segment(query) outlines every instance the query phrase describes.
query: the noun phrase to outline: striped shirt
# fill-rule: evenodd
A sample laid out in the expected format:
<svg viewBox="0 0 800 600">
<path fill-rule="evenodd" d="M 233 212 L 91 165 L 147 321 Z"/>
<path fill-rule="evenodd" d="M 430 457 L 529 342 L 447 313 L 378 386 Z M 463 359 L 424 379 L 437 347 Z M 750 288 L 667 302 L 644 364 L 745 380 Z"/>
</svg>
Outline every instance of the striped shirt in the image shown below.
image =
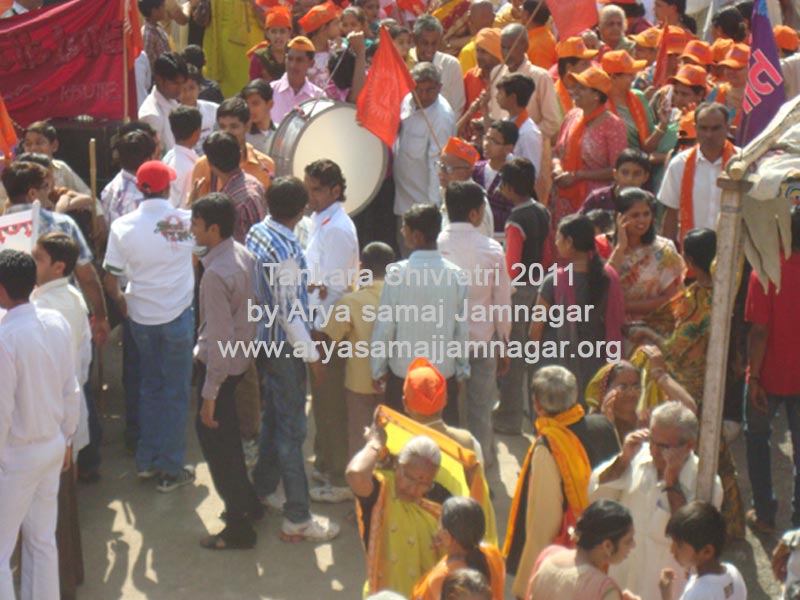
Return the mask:
<svg viewBox="0 0 800 600">
<path fill-rule="evenodd" d="M 313 347 L 309 329 L 307 279 L 308 268 L 303 251 L 294 233 L 289 229 L 268 216 L 264 221 L 254 225 L 247 235 L 245 245 L 256 257 L 256 269 L 254 279 L 256 301 L 264 312 L 258 331 L 259 341 L 277 344 L 287 342 L 294 348 L 305 346 L 310 349 L 304 359 L 313 362 L 319 359 L 318 352 Z M 266 312 L 277 310 L 275 319 L 270 319 Z"/>
<path fill-rule="evenodd" d="M 144 199 L 142 192 L 136 187 L 136 175 L 122 169 L 117 174 L 105 187 L 101 193 L 101 202 L 106 220 L 109 226 L 118 218 L 134 211 Z"/>
<path fill-rule="evenodd" d="M 234 204 L 235 208 L 234 239 L 240 243 L 244 243 L 247 234 L 251 227 L 262 220 L 267 213 L 264 188 L 254 176 L 245 173 L 242 169 L 237 169 L 236 173 L 227 181 L 220 191 L 230 197 Z"/>
</svg>

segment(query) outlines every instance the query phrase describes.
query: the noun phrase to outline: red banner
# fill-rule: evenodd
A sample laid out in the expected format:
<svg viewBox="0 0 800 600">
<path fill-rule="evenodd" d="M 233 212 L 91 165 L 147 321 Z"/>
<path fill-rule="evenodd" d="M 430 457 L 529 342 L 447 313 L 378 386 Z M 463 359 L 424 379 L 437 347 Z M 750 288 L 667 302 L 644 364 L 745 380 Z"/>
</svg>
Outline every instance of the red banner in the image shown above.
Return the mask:
<svg viewBox="0 0 800 600">
<path fill-rule="evenodd" d="M 99 119 L 121 119 L 123 115 L 123 21 L 119 3 L 112 0 L 73 0 L 50 8 L 0 20 L 0 92 L 13 119 L 23 127 L 37 120 L 53 117 L 72 117 L 86 114 Z M 131 78 L 130 89 L 136 89 Z"/>
</svg>

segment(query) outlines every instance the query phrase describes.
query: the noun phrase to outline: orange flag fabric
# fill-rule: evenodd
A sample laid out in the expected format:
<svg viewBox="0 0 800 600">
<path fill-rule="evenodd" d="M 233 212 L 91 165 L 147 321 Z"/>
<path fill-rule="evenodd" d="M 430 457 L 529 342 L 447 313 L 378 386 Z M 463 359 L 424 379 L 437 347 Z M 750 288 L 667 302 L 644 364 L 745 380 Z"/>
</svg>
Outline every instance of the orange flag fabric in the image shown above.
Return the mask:
<svg viewBox="0 0 800 600">
<path fill-rule="evenodd" d="M 665 23 L 663 27 L 653 75 L 653 86 L 656 90 L 659 89 L 667 83 L 667 64 L 668 60 L 667 41 L 668 25 Z"/>
<path fill-rule="evenodd" d="M 125 42 L 127 49 L 127 66 L 129 70 L 134 69 L 134 62 L 143 49 L 143 42 L 137 4 L 134 0 L 121 0 L 121 4 L 123 19 L 123 27 L 125 38 Z"/>
</svg>

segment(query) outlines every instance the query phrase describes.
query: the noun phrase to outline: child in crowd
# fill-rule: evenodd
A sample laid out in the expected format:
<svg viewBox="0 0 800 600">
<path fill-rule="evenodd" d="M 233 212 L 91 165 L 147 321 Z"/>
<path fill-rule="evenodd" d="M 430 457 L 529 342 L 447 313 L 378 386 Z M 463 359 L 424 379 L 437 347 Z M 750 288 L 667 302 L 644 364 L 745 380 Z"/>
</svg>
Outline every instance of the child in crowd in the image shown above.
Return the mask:
<svg viewBox="0 0 800 600">
<path fill-rule="evenodd" d="M 343 10 L 340 19 L 340 35 L 345 41 L 349 33 L 354 32 L 362 32 L 369 36 L 369 25 L 364 10 L 356 6 L 349 6 Z"/>
<path fill-rule="evenodd" d="M 483 151 L 484 159 L 477 162 L 473 171 L 473 180 L 483 187 L 486 192 L 488 200 L 492 210 L 496 233 L 503 233 L 506 221 L 513 207 L 510 200 L 500 192 L 500 170 L 507 162 L 513 158 L 512 152 L 518 138 L 518 127 L 511 121 L 494 121 L 483 138 Z"/>
<path fill-rule="evenodd" d="M 542 134 L 540 130 L 530 117 L 526 108 L 531 97 L 535 90 L 535 84 L 531 78 L 520 73 L 514 73 L 504 76 L 497 84 L 497 102 L 501 109 L 509 112 L 509 119 L 515 123 L 518 129 L 518 138 L 513 151 L 514 156 L 527 159 L 532 163 L 537 174 L 542 173 Z M 483 114 L 488 116 L 489 110 L 484 110 Z"/>
<path fill-rule="evenodd" d="M 308 80 L 325 90 L 329 76 L 328 63 L 331 53 L 331 45 L 340 35 L 339 15 L 341 10 L 332 1 L 328 0 L 327 2 L 314 6 L 297 22 L 315 46 L 314 64 L 308 71 Z"/>
<path fill-rule="evenodd" d="M 192 65 L 197 69 L 200 74 L 199 83 L 201 88 L 198 97 L 198 99 L 216 103 L 220 103 L 225 99 L 217 82 L 206 78 L 202 76 L 203 68 L 206 63 L 205 55 L 201 47 L 195 44 L 191 44 L 183 50 L 182 55 L 188 66 Z"/>
<path fill-rule="evenodd" d="M 367 22 L 367 28 L 366 33 L 373 38 L 377 36 L 379 26 L 382 15 L 381 5 L 380 0 L 354 0 L 353 5 L 362 9 L 365 15 Z"/>
<path fill-rule="evenodd" d="M 165 156 L 162 162 L 176 171 L 176 180 L 172 182 L 169 200 L 174 207 L 180 208 L 186 200 L 191 190 L 191 177 L 194 166 L 199 157 L 193 149 L 197 144 L 201 134 L 202 115 L 196 107 L 180 106 L 169 114 L 170 127 L 177 143 Z"/>
<path fill-rule="evenodd" d="M 652 167 L 646 154 L 640 150 L 628 147 L 619 154 L 613 172 L 614 181 L 612 185 L 599 188 L 589 194 L 580 209 L 581 214 L 587 214 L 594 209 L 614 210 L 619 193 L 625 188 L 634 187 L 642 188 L 650 178 Z"/>
<path fill-rule="evenodd" d="M 395 21 L 386 19 L 392 22 L 386 26 L 394 44 L 409 69 L 413 68 L 415 61 L 410 55 L 410 50 L 412 46 L 411 32 L 408 27 L 397 24 Z"/>
<path fill-rule="evenodd" d="M 729 563 L 720 561 L 720 556 L 724 548 L 726 524 L 720 512 L 712 504 L 701 502 L 693 502 L 682 507 L 672 515 L 667 525 L 666 534 L 672 541 L 671 551 L 677 562 L 685 569 L 691 569 L 693 573 L 688 580 L 681 596 L 681 600 L 747 600 L 747 590 L 741 575 L 736 567 Z M 674 573 L 671 569 L 663 569 L 659 583 L 662 600 L 672 599 Z"/>
<path fill-rule="evenodd" d="M 117 174 L 101 192 L 101 201 L 107 223 L 109 227 L 114 220 L 136 209 L 143 199 L 143 195 L 136 185 L 136 173 L 141 164 L 154 158 L 156 151 L 156 145 L 151 135 L 144 131 L 131 131 L 118 139 L 114 148 L 118 155 L 120 170 Z"/>
<path fill-rule="evenodd" d="M 280 6 L 275 6 L 266 13 L 264 34 L 266 39 L 247 51 L 247 55 L 250 59 L 249 75 L 251 80 L 263 79 L 268 82 L 280 79 L 285 72 L 285 59 L 287 48 L 292 32 L 292 24 L 291 15 L 288 7 Z"/>
<path fill-rule="evenodd" d="M 23 148 L 25 152 L 39 153 L 47 156 L 52 159 L 52 165 L 55 187 L 63 187 L 82 194 L 90 195 L 91 191 L 89 187 L 74 171 L 67 163 L 53 157 L 59 148 L 59 144 L 56 129 L 46 121 L 37 121 L 26 127 L 23 139 Z"/>
<path fill-rule="evenodd" d="M 181 89 L 180 98 L 181 104 L 187 107 L 195 108 L 200 112 L 201 118 L 201 127 L 199 136 L 193 148 L 194 152 L 198 157 L 203 156 L 202 144 L 205 140 L 216 128 L 216 115 L 219 105 L 214 102 L 203 100 L 199 98 L 200 92 L 202 88 L 202 79 L 201 72 L 194 65 L 187 65 L 187 70 L 188 76 Z"/>
<path fill-rule="evenodd" d="M 372 282 L 362 282 L 358 290 L 346 294 L 337 302 L 333 315 L 340 311 L 346 311 L 346 318 L 332 318 L 321 331 L 336 343 L 345 340 L 355 350 L 360 344 L 370 344 L 374 322 L 364 320 L 364 306 L 370 306 L 376 309 L 379 305 L 387 266 L 395 261 L 396 257 L 391 247 L 381 242 L 372 242 L 361 251 L 359 269 L 361 273 L 371 273 Z M 352 356 L 346 360 L 345 371 L 345 400 L 347 407 L 349 458 L 353 457 L 363 445 L 363 432 L 372 422 L 375 409 L 383 400 L 383 394 L 378 392 L 373 388 L 369 357 Z"/>
<path fill-rule="evenodd" d="M 276 127 L 271 118 L 271 111 L 273 104 L 273 91 L 268 81 L 264 79 L 259 78 L 253 80 L 242 89 L 240 95 L 246 102 L 250 111 L 250 126 L 245 138 L 255 149 L 265 154 L 269 155 L 271 143 Z"/>
<path fill-rule="evenodd" d="M 144 50 L 150 63 L 151 70 L 153 69 L 155 62 L 163 53 L 171 51 L 168 35 L 165 30 L 161 27 L 160 22 L 165 20 L 167 16 L 165 4 L 165 0 L 138 0 L 138 6 L 139 10 L 145 19 L 145 23 L 142 29 L 142 40 Z"/>
<path fill-rule="evenodd" d="M 599 209 L 591 209 L 586 215 L 594 227 L 595 231 L 595 236 L 609 234 L 613 233 L 614 225 L 614 212 L 609 210 Z"/>
</svg>

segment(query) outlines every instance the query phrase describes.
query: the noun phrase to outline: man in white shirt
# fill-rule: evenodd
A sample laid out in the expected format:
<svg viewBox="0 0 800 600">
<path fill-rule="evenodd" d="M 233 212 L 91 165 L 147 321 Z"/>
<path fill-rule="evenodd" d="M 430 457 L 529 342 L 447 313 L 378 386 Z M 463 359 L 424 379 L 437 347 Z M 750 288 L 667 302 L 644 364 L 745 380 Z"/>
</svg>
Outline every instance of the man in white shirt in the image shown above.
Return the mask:
<svg viewBox="0 0 800 600">
<path fill-rule="evenodd" d="M 680 242 L 687 232 L 694 228 L 709 228 L 716 230 L 720 207 L 721 191 L 716 182 L 728 161 L 740 150 L 727 140 L 729 117 L 727 107 L 717 103 L 702 103 L 695 112 L 697 142 L 695 146 L 676 155 L 668 164 L 658 196 L 658 201 L 666 207 L 663 224 L 663 236 Z M 682 210 L 681 199 L 686 194 L 691 195 L 692 212 Z M 687 168 L 691 170 L 688 177 L 684 178 Z M 691 183 L 691 189 L 683 189 Z"/>
<path fill-rule="evenodd" d="M 343 207 L 346 182 L 338 164 L 323 158 L 305 167 L 305 186 L 308 193 L 312 222 L 311 237 L 305 253 L 310 275 L 309 309 L 313 311 L 332 308 L 344 294 L 354 289 L 359 262 L 359 246 L 355 226 Z M 344 393 L 344 359 L 334 358 L 326 365 L 325 385 L 312 387 L 314 416 L 316 427 L 315 450 L 317 471 L 326 477 L 328 483 L 310 490 L 311 500 L 325 502 L 338 502 L 352 499 L 352 495 L 343 475 L 348 461 L 347 417 Z M 312 325 L 314 338 L 321 339 L 321 334 L 317 333 L 326 323 L 318 311 Z"/>
<path fill-rule="evenodd" d="M 401 108 L 401 128 L 395 144 L 393 169 L 395 186 L 394 213 L 397 217 L 398 243 L 402 256 L 408 256 L 409 252 L 399 232 L 402 222 L 402 216 L 415 204 L 441 204 L 438 175 L 438 159 L 443 146 L 450 137 L 456 135 L 456 118 L 446 100 L 441 97 L 441 70 L 429 62 L 416 64 L 410 72 L 416 83 L 415 93 L 422 107 L 417 106 L 414 95 L 410 94 L 404 98 Z"/>
<path fill-rule="evenodd" d="M 138 114 L 139 119 L 149 124 L 155 129 L 164 151 L 170 150 L 175 144 L 175 140 L 169 125 L 168 117 L 172 110 L 178 107 L 178 98 L 188 75 L 186 63 L 178 53 L 172 52 L 166 52 L 156 59 L 153 69 L 156 84 L 139 109 Z"/>
<path fill-rule="evenodd" d="M 439 163 L 439 180 L 442 195 L 450 183 L 457 181 L 472 181 L 472 175 L 473 169 L 480 156 L 473 146 L 457 137 L 450 137 L 442 152 Z M 494 217 L 488 201 L 484 193 L 484 209 L 481 222 L 476 226 L 481 234 L 491 238 L 494 233 Z M 442 210 L 442 227 L 446 228 L 448 221 L 448 213 L 443 205 Z"/>
<path fill-rule="evenodd" d="M 172 183 L 170 193 L 170 202 L 174 208 L 181 208 L 191 192 L 192 175 L 195 164 L 199 157 L 193 149 L 200 137 L 202 121 L 201 112 L 195 107 L 179 106 L 169 114 L 170 128 L 176 142 L 175 146 L 167 152 L 163 159 L 164 164 L 172 168 L 176 173 L 176 180 Z"/>
<path fill-rule="evenodd" d="M 477 439 L 483 449 L 487 468 L 492 467 L 494 460 L 492 437 L 491 414 L 497 394 L 496 376 L 505 374 L 510 363 L 505 356 L 498 359 L 500 349 L 505 347 L 509 339 L 511 326 L 511 287 L 503 249 L 499 243 L 482 233 L 477 227 L 483 222 L 483 213 L 488 210 L 483 189 L 474 181 L 457 181 L 449 184 L 444 195 L 449 221 L 438 237 L 437 244 L 441 255 L 472 275 L 468 293 L 469 319 L 469 341 L 484 345 L 485 350 L 478 348 L 470 356 L 470 377 L 466 383 L 466 413 L 468 429 Z M 493 310 L 508 310 L 507 318 L 494 316 Z M 483 307 L 485 314 L 481 316 L 472 316 L 477 307 Z M 501 342 L 492 346 L 492 341 Z"/>
<path fill-rule="evenodd" d="M 460 63 L 455 57 L 438 51 L 444 31 L 439 20 L 430 15 L 422 15 L 414 24 L 413 30 L 415 43 L 415 47 L 410 50 L 410 56 L 418 62 L 429 62 L 437 66 L 441 71 L 442 95 L 448 103 L 457 117 L 462 114 L 466 101 L 466 97 Z"/>
<path fill-rule="evenodd" d="M 637 548 L 624 563 L 611 567 L 609 574 L 620 586 L 643 598 L 659 598 L 659 577 L 662 569 L 671 568 L 676 572 L 673 599 L 677 599 L 686 582 L 685 573 L 670 552 L 670 541 L 665 532 L 671 515 L 684 505 L 694 500 L 699 459 L 694 453 L 698 432 L 698 421 L 693 412 L 678 401 L 672 401 L 659 406 L 652 412 L 649 430 L 638 430 L 627 436 L 620 454 L 595 468 L 590 479 L 589 492 L 590 502 L 604 497 L 618 501 L 631 511 L 638 540 Z M 713 503 L 718 509 L 722 501 L 722 487 L 718 475 L 715 479 Z"/>
<path fill-rule="evenodd" d="M 10 562 L 21 529 L 22 533 L 22 550 L 21 599 L 60 600 L 58 561 L 55 537 L 59 480 L 62 467 L 71 464 L 71 444 L 78 425 L 80 398 L 79 385 L 75 373 L 70 327 L 65 318 L 53 310 L 36 308 L 28 299 L 36 283 L 36 264 L 31 256 L 14 250 L 3 250 L 0 254 L 0 308 L 8 311 L 0 323 L 0 476 L 0 598 L 15 599 L 14 583 Z"/>
<path fill-rule="evenodd" d="M 137 170 L 137 186 L 145 197 L 136 210 L 118 219 L 112 224 L 104 263 L 106 292 L 118 305 L 123 316 L 130 318 L 130 330 L 140 357 L 141 374 L 139 415 L 140 431 L 136 454 L 138 474 L 141 479 L 159 478 L 157 489 L 162 492 L 169 492 L 194 480 L 194 470 L 184 466 L 184 457 L 192 364 L 194 321 L 192 305 L 194 286 L 194 273 L 192 265 L 193 238 L 190 232 L 190 211 L 175 209 L 167 200 L 171 181 L 175 180 L 175 171 L 158 161 L 147 161 Z M 125 294 L 121 291 L 118 278 L 123 276 L 128 279 Z"/>
</svg>

